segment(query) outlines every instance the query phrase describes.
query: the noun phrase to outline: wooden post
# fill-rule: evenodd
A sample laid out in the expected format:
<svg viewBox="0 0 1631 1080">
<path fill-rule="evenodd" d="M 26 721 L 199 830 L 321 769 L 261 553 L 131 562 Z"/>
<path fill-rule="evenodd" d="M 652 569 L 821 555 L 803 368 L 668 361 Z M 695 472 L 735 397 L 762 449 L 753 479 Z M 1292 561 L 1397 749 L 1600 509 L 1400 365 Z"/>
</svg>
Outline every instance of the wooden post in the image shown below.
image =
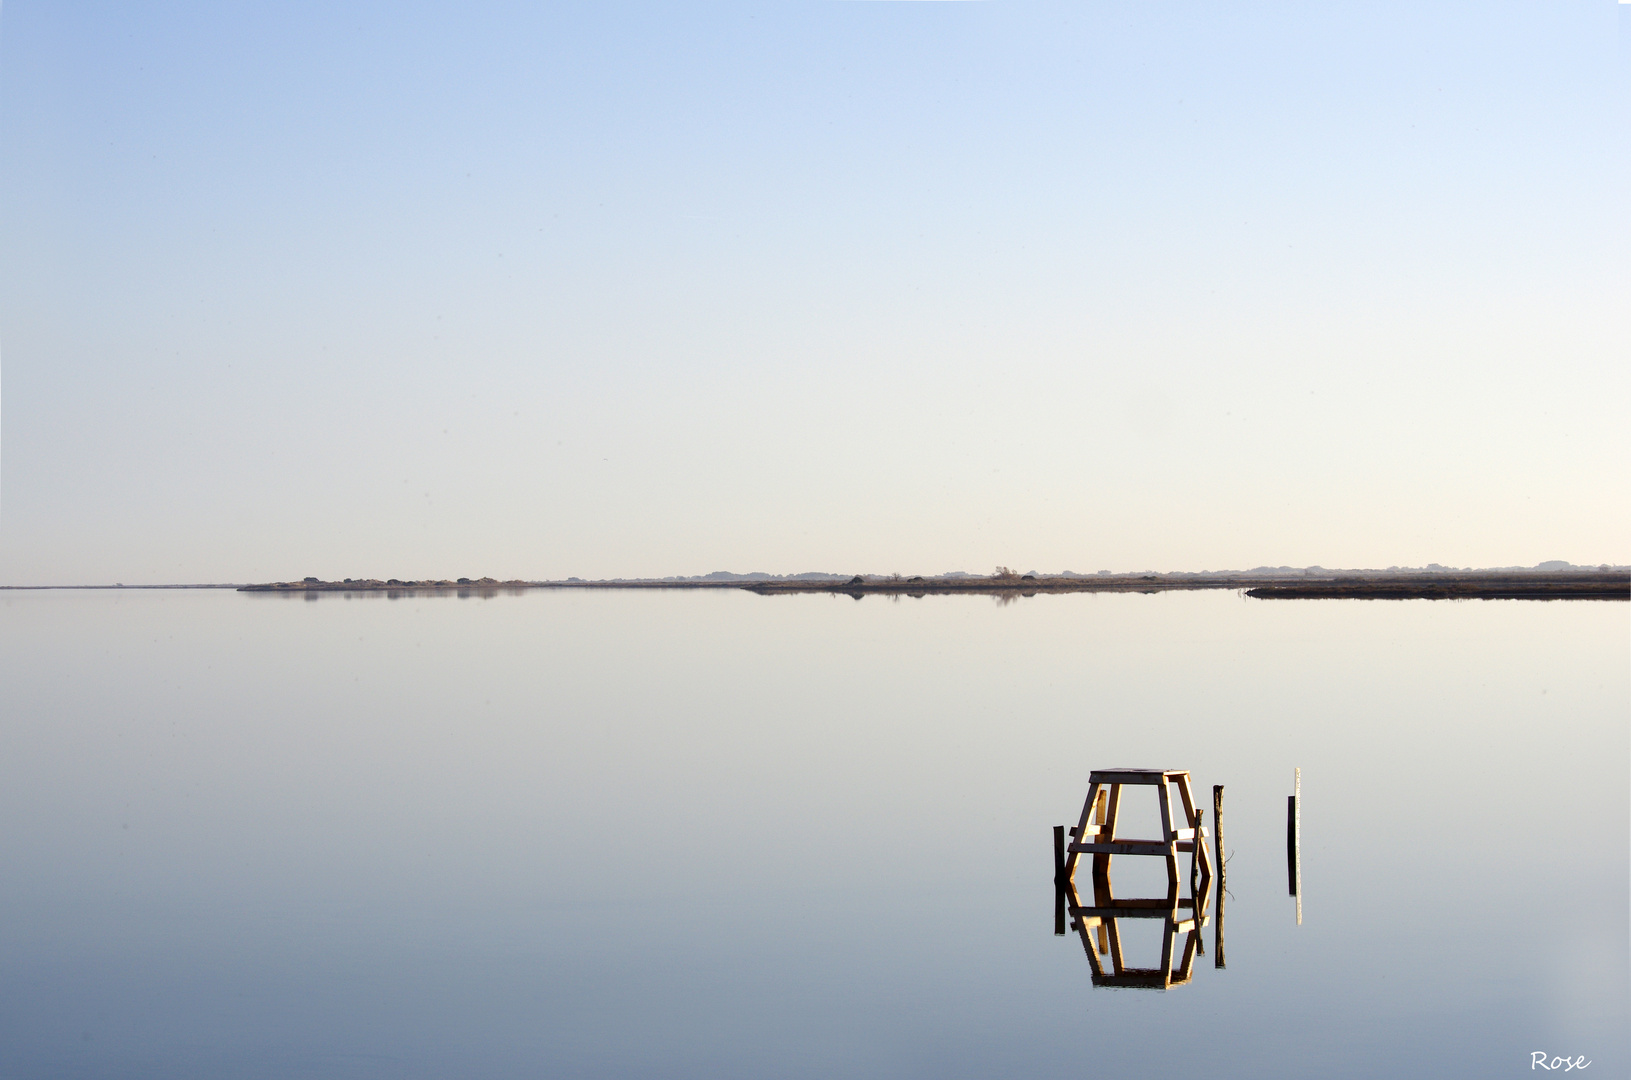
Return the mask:
<svg viewBox="0 0 1631 1080">
<path fill-rule="evenodd" d="M 1297 899 L 1297 923 L 1301 926 L 1302 918 L 1302 910 L 1300 879 L 1300 768 L 1296 768 L 1294 795 L 1288 797 L 1287 853 L 1288 859 L 1288 885 L 1290 895 Z"/>
<path fill-rule="evenodd" d="M 1288 894 L 1294 898 L 1297 894 L 1297 820 L 1297 796 L 1288 796 L 1287 823 Z"/>
<path fill-rule="evenodd" d="M 1226 875 L 1222 817 L 1223 785 L 1213 785 L 1214 817 L 1214 849 L 1216 868 L 1216 876 L 1220 885 L 1224 883 Z"/>
<path fill-rule="evenodd" d="M 1225 968 L 1223 919 L 1226 887 L 1226 867 L 1223 840 L 1223 830 L 1221 812 L 1224 789 L 1222 785 L 1214 785 L 1214 847 L 1216 859 L 1217 899 L 1214 965 L 1217 969 Z"/>
</svg>

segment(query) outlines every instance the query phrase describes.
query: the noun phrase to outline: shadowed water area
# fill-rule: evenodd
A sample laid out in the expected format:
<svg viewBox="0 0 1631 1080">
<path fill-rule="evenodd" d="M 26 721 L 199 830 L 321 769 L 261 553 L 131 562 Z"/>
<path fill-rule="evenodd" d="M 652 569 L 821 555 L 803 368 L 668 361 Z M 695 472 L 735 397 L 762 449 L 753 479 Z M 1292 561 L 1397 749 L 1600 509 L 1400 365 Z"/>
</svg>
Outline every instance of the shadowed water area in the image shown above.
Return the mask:
<svg viewBox="0 0 1631 1080">
<path fill-rule="evenodd" d="M 1596 1077 L 1631 1072 L 1628 915 L 1631 869 L 1631 639 L 1622 605 L 1586 602 L 1253 600 L 1231 592 L 904 598 L 635 591 L 298 596 L 132 591 L 4 594 L 0 603 L 0 1067 L 7 1077 L 1142 1077 L 1178 1070 L 1214 1077 L 1532 1076 L 1531 1054 L 1585 1056 Z M 1082 938 L 1056 935 L 1052 826 L 1076 823 L 1094 768 L 1188 769 L 1210 825 L 1212 785 L 1225 785 L 1227 967 L 1216 968 L 1212 923 L 1188 981 L 1164 991 L 1096 986 Z M 1295 768 L 1302 768 L 1302 926 L 1287 887 L 1286 814 Z M 1168 879 L 1160 859 L 1115 856 L 1116 895 L 1163 895 Z M 1159 962 L 1161 920 L 1122 921 L 1130 965 Z M 1158 830 L 1155 800 L 1127 794 L 1124 836 Z"/>
</svg>

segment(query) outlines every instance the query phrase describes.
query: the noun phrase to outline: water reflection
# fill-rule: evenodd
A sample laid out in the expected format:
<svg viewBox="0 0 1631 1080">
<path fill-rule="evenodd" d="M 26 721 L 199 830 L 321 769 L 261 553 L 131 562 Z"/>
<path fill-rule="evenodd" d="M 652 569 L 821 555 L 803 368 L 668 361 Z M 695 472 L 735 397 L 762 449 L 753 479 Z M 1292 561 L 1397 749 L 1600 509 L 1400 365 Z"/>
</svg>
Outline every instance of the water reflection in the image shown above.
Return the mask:
<svg viewBox="0 0 1631 1080">
<path fill-rule="evenodd" d="M 1174 886 L 1165 898 L 1116 898 L 1109 876 L 1093 877 L 1091 903 L 1084 903 L 1074 884 L 1067 883 L 1059 891 L 1072 928 L 1079 936 L 1092 969 L 1092 982 L 1095 987 L 1165 989 L 1191 981 L 1195 958 L 1205 952 L 1201 931 L 1209 922 L 1210 878 L 1203 879 L 1198 894 L 1182 898 Z M 1128 964 L 1123 943 L 1122 920 L 1160 920 L 1160 964 L 1155 967 L 1135 967 Z M 1184 939 L 1178 966 L 1172 966 L 1180 935 Z"/>
<path fill-rule="evenodd" d="M 0 1054 L 3 1077 L 391 1080 L 444 1075 L 747 1079 L 893 1072 L 1063 1080 L 1087 1072 L 1140 1076 L 1188 1062 L 1218 1079 L 1508 1076 L 1539 1049 L 1587 1054 L 1595 1077 L 1631 1074 L 1627 948 L 1631 770 L 1608 768 L 1577 784 L 1582 763 L 1631 760 L 1631 628 L 1606 605 L 1250 604 L 1227 592 L 1053 596 L 1000 609 L 979 597 L 843 605 L 844 598 L 546 589 L 480 602 L 364 594 L 254 603 L 255 593 L 128 590 L 0 593 Z M 1070 909 L 1100 907 L 1085 854 L 1053 938 L 1042 826 L 1061 826 L 1061 862 L 1093 768 L 1120 761 L 1191 768 L 1214 859 L 1205 947 L 1179 990 L 1095 988 Z M 1309 773 L 1311 920 L 1298 929 L 1285 887 L 1286 803 L 1298 764 Z M 1181 980 L 1190 906 L 1171 920 L 1114 910 L 1124 969 L 1160 968 L 1164 933 Z M 1459 820 L 1499 792 L 1545 791 L 1497 830 L 1469 828 L 1447 845 L 1421 822 Z M 628 885 L 629 841 L 656 822 L 665 842 L 641 845 L 639 876 L 663 882 L 661 938 L 628 934 L 650 904 Z M 1168 895 L 1163 858 L 1114 856 L 1113 899 Z M 1543 933 L 1511 934 L 1509 913 L 1533 906 L 1535 881 L 1568 893 L 1570 914 Z M 1159 838 L 1154 786 L 1125 787 L 1116 837 Z M 1393 896 L 1455 917 L 1388 921 L 1385 948 L 1357 946 L 1355 934 Z M 1215 971 L 1220 906 L 1236 899 L 1236 971 Z M 1104 976 L 1115 977 L 1108 927 L 1086 927 Z M 925 896 L 958 940 L 923 933 Z M 1220 816 L 1245 859 L 1217 859 Z M 1228 778 L 1224 815 L 1203 789 Z M 1501 873 L 1514 847 L 1525 852 L 1524 873 Z"/>
<path fill-rule="evenodd" d="M 501 596 L 524 596 L 530 591 L 525 587 L 472 585 L 449 587 L 442 586 L 377 589 L 282 589 L 275 591 L 240 591 L 243 595 L 255 598 L 280 598 L 286 600 L 316 601 L 326 599 L 360 600 L 445 599 L 491 599 Z"/>
</svg>

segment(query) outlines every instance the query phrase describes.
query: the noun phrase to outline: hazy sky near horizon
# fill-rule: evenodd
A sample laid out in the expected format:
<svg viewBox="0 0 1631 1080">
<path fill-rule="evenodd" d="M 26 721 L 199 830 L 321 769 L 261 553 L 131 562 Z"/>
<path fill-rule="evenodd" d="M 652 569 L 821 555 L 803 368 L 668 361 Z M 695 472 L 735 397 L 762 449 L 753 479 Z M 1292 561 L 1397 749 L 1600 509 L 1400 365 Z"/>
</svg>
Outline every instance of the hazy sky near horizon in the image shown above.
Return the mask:
<svg viewBox="0 0 1631 1080">
<path fill-rule="evenodd" d="M 636 576 L 711 572 L 1173 569 L 1630 561 L 1631 513 L 1631 7 L 1609 1 L 1334 4 L 804 2 L 673 4 L 11 3 L 0 17 L 0 583 L 247 581 L 305 576 Z"/>
</svg>

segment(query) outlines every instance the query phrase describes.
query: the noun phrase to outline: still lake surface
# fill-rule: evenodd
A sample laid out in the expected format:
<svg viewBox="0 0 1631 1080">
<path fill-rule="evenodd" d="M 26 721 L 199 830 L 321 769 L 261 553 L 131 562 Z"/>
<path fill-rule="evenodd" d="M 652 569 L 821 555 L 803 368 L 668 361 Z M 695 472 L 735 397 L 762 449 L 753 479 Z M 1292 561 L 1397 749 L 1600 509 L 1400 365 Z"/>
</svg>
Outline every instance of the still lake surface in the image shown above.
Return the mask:
<svg viewBox="0 0 1631 1080">
<path fill-rule="evenodd" d="M 1617 602 L 1254 601 L 1230 592 L 899 599 L 699 592 L 561 592 L 403 598 L 120 591 L 0 593 L 0 1073 L 8 1077 L 1150 1077 L 1534 1076 L 1531 1054 L 1586 1056 L 1596 1077 L 1631 1075 L 1631 623 Z M 1212 784 L 1225 784 L 1227 968 L 1217 970 L 1210 926 L 1191 982 L 1163 992 L 1096 988 L 1079 938 L 1054 936 L 1051 826 L 1075 822 L 1093 767 L 1188 768 L 1209 810 Z M 1303 925 L 1287 888 L 1285 816 L 1295 768 L 1302 768 Z M 1117 890 L 1165 892 L 1158 860 L 1117 857 Z M 1142 963 L 1158 961 L 1157 934 L 1125 931 Z M 1127 795 L 1135 836 L 1144 801 Z"/>
</svg>

